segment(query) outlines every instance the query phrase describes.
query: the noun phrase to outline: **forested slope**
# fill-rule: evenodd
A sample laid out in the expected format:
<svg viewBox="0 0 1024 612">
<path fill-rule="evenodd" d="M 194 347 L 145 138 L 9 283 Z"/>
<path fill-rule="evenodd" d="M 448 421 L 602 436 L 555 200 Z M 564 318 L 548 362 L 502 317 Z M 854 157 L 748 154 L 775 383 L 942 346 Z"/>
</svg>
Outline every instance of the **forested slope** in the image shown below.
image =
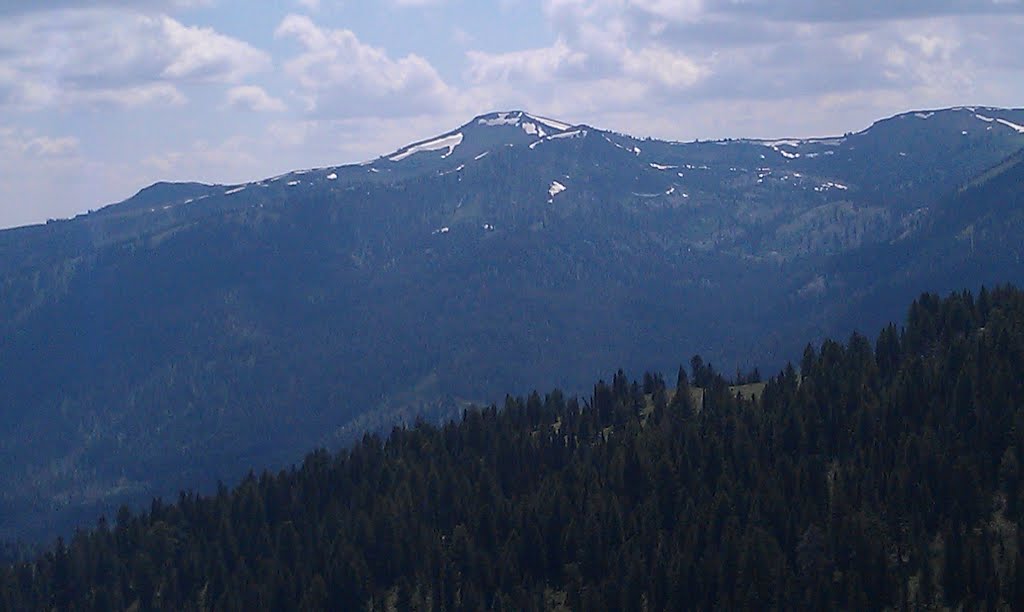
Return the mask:
<svg viewBox="0 0 1024 612">
<path fill-rule="evenodd" d="M 366 431 L 384 431 L 420 416 L 434 423 L 512 393 L 556 387 L 582 393 L 599 374 L 620 367 L 632 372 L 670 370 L 681 356 L 697 352 L 728 371 L 756 365 L 776 371 L 809 343 L 858 329 L 867 334 L 894 319 L 922 290 L 943 293 L 966 286 L 1024 281 L 1020 151 L 1024 110 L 969 108 L 901 114 L 840 138 L 774 141 L 667 142 L 548 121 L 517 111 L 483 115 L 447 133 L 363 164 L 300 170 L 239 185 L 157 184 L 100 211 L 0 234 L 0 472 L 0 540 L 47 542 L 127 503 L 134 508 L 187 487 L 210 493 L 218 479 L 236 485 L 248 470 L 277 469 L 297 462 L 311 449 L 348 447 Z"/>
<path fill-rule="evenodd" d="M 912 304 L 905 328 L 887 327 L 873 343 L 861 335 L 807 349 L 800 362 L 768 381 L 759 397 L 741 400 L 712 368 L 695 357 L 691 376 L 681 369 L 674 389 L 654 374 L 632 383 L 621 372 L 582 401 L 558 393 L 507 400 L 504 407 L 468 411 L 459 423 L 394 430 L 386 440 L 372 435 L 337 455 L 317 451 L 292 471 L 255 476 L 209 497 L 183 493 L 175 503 L 153 502 L 150 511 L 134 516 L 125 508 L 119 516 L 56 546 L 37 561 L 0 569 L 0 605 L 5 609 L 377 609 L 749 609 L 930 607 L 1007 608 L 1024 599 L 1021 519 L 1024 502 L 1020 468 L 1024 446 L 1024 292 L 1008 287 L 941 298 L 926 293 Z M 690 381 L 705 389 L 699 406 L 693 403 Z"/>
</svg>

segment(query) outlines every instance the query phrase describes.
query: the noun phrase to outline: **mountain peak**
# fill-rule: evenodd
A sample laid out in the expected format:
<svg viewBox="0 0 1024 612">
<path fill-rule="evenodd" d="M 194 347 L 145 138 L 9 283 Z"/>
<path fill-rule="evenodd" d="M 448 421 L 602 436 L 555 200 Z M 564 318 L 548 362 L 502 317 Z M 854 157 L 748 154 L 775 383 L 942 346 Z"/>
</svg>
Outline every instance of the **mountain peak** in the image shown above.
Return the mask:
<svg viewBox="0 0 1024 612">
<path fill-rule="evenodd" d="M 529 146 L 540 140 L 569 132 L 574 126 L 568 123 L 519 110 L 492 112 L 478 116 L 457 129 L 432 138 L 410 144 L 383 158 L 391 162 L 402 162 L 413 157 L 420 162 L 441 159 L 447 162 L 455 162 L 473 159 L 504 146 Z"/>
<path fill-rule="evenodd" d="M 474 125 L 491 127 L 504 126 L 514 126 L 521 127 L 526 133 L 543 137 L 548 134 L 562 132 L 571 129 L 573 125 L 565 122 L 529 113 L 522 110 L 513 110 L 509 111 L 498 111 L 478 116 L 467 125 Z"/>
</svg>

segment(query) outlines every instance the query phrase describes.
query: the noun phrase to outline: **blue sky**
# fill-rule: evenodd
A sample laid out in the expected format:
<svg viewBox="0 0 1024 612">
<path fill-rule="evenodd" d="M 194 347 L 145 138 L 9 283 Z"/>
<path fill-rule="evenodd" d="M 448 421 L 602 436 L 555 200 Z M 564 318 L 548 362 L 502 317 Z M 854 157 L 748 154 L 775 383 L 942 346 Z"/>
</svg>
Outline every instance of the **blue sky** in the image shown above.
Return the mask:
<svg viewBox="0 0 1024 612">
<path fill-rule="evenodd" d="M 282 0 L 274 3 L 233 0 L 55 0 L 36 2 L 0 0 L 0 228 L 69 216 L 123 199 L 156 180 L 247 181 L 293 169 L 362 161 L 456 126 L 488 110 L 518 109 L 638 135 L 675 139 L 827 135 L 860 129 L 879 118 L 907 110 L 961 105 L 1024 106 L 1024 11 L 1023 0 L 507 0 Z"/>
</svg>

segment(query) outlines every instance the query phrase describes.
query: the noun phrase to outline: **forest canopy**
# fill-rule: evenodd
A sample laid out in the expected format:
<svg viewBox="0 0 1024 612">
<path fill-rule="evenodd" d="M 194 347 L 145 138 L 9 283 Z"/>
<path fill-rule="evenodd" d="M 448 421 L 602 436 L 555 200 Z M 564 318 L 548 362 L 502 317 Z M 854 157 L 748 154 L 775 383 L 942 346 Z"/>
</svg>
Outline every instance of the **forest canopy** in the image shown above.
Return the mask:
<svg viewBox="0 0 1024 612">
<path fill-rule="evenodd" d="M 385 437 L 367 434 L 356 446 L 334 454 L 317 450 L 292 470 L 251 475 L 235 488 L 206 496 L 184 491 L 174 502 L 155 499 L 145 513 L 128 510 L 57 543 L 36 559 L 0 567 L 0 608 L 11 610 L 211 609 L 526 610 L 557 609 L 756 609 L 1007 608 L 1024 599 L 1022 451 L 1024 447 L 1024 293 L 1010 286 L 947 296 L 923 295 L 912 303 L 905 325 L 884 327 L 874 342 L 861 335 L 808 347 L 798 362 L 762 383 L 757 372 L 730 381 L 697 357 L 669 379 L 651 372 L 634 382 L 621 371 L 580 399 L 557 392 L 507 398 L 503 406 L 467 410 L 458 422 L 397 428 Z"/>
</svg>

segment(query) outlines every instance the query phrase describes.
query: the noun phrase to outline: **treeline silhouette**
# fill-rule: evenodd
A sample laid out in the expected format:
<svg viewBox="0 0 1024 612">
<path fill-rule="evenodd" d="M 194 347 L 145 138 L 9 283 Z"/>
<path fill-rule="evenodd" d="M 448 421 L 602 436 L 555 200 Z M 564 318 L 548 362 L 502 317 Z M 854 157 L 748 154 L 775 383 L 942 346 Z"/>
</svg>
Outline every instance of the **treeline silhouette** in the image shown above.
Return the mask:
<svg viewBox="0 0 1024 612">
<path fill-rule="evenodd" d="M 719 609 L 1010 609 L 1024 600 L 1022 451 L 1024 447 L 1024 294 L 1011 286 L 941 298 L 926 293 L 912 304 L 905 327 L 888 326 L 873 343 L 860 334 L 806 349 L 800 362 L 744 394 L 697 357 L 672 385 L 652 373 L 633 383 L 621 371 L 582 400 L 554 392 L 507 399 L 504 406 L 470 410 L 456 423 L 397 428 L 385 439 L 372 434 L 337 455 L 318 450 L 291 471 L 251 475 L 236 488 L 205 496 L 184 492 L 173 504 L 156 500 L 140 515 L 123 508 L 115 519 L 62 541 L 34 560 L 0 568 L 0 606 L 9 610 L 211 610 L 363 609 L 368 610 Z"/>
</svg>

